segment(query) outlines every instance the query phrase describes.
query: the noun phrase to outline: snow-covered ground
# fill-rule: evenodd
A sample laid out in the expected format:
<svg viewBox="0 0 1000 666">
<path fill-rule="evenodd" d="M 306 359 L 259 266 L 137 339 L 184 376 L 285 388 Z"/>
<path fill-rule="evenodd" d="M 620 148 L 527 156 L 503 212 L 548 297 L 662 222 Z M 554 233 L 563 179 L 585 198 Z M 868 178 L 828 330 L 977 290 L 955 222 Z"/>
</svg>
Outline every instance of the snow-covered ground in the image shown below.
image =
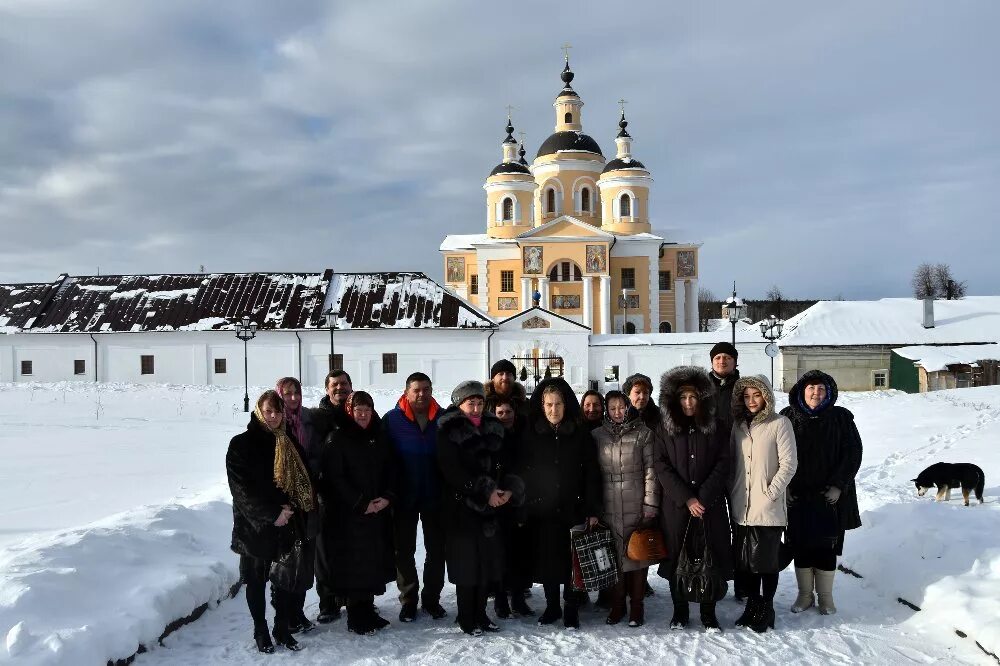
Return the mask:
<svg viewBox="0 0 1000 666">
<path fill-rule="evenodd" d="M 838 575 L 835 591 L 840 614 L 830 617 L 786 612 L 794 596 L 794 576 L 783 573 L 777 599 L 778 629 L 763 636 L 728 628 L 722 635 L 666 631 L 670 605 L 664 581 L 652 577 L 657 594 L 647 606 L 647 625 L 639 629 L 605 626 L 601 613 L 585 612 L 581 631 L 541 628 L 526 619 L 503 622 L 501 634 L 473 640 L 448 621 L 435 622 L 426 617 L 406 627 L 394 620 L 398 608 L 393 589 L 377 602 L 394 625 L 374 638 L 349 635 L 342 621 L 303 636 L 304 652 L 265 657 L 253 651 L 244 596 L 217 604 L 237 578 L 236 557 L 228 550 L 231 511 L 222 462 L 229 437 L 243 429 L 242 390 L 219 388 L 65 384 L 30 386 L 0 384 L 0 548 L 0 663 L 87 664 L 131 656 L 140 643 L 149 648 L 135 663 L 205 664 L 370 662 L 667 663 L 932 663 L 996 663 L 973 643 L 1000 652 L 1000 476 L 1000 388 L 967 389 L 914 396 L 891 392 L 842 394 L 841 403 L 855 412 L 865 445 L 865 458 L 858 480 L 864 527 L 848 534 L 843 563 L 865 578 Z M 987 504 L 968 508 L 916 497 L 910 478 L 937 460 L 977 462 L 987 473 Z M 199 620 L 156 642 L 165 625 L 208 601 L 210 608 Z M 728 600 L 720 604 L 719 617 L 730 628 L 741 607 Z M 397 395 L 375 395 L 380 413 L 392 405 Z M 917 613 L 896 602 L 899 596 L 924 609 Z M 447 587 L 444 606 L 454 609 L 454 589 Z M 315 404 L 321 393 L 307 391 L 307 404 Z M 538 587 L 531 605 L 541 606 Z"/>
</svg>

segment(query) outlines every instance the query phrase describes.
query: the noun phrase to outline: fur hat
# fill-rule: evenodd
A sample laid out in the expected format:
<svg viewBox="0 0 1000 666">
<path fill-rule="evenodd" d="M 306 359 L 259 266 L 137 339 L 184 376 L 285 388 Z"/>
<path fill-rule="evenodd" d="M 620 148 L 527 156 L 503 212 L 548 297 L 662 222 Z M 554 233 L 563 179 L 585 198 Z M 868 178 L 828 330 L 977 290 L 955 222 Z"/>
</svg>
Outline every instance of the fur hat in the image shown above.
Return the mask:
<svg viewBox="0 0 1000 666">
<path fill-rule="evenodd" d="M 627 377 L 621 388 L 622 392 L 627 396 L 629 395 L 634 385 L 638 383 L 644 383 L 648 388 L 651 394 L 653 390 L 653 384 L 651 378 L 641 373 L 636 373 L 628 377 Z"/>
<path fill-rule="evenodd" d="M 451 395 L 451 400 L 453 405 L 458 406 L 467 399 L 474 397 L 478 397 L 485 398 L 485 390 L 484 386 L 481 382 L 474 380 L 468 380 L 459 384 L 453 391 Z"/>
<path fill-rule="evenodd" d="M 714 359 L 716 355 L 723 353 L 731 356 L 734 360 L 738 360 L 738 352 L 735 346 L 728 342 L 722 341 L 713 346 L 710 352 L 710 360 Z"/>
<path fill-rule="evenodd" d="M 491 379 L 501 372 L 508 372 L 516 377 L 517 373 L 516 368 L 512 362 L 506 359 L 501 359 L 492 365 L 490 372 L 490 379 Z"/>
</svg>

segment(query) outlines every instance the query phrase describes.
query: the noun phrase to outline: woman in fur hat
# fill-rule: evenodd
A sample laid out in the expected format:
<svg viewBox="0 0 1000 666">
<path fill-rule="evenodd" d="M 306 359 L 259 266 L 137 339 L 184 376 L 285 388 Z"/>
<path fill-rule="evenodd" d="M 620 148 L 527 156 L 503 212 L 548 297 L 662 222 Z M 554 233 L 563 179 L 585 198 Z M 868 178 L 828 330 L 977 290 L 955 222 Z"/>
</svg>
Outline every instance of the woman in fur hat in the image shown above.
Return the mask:
<svg viewBox="0 0 1000 666">
<path fill-rule="evenodd" d="M 458 608 L 458 623 L 465 633 L 476 636 L 500 629 L 486 614 L 487 592 L 501 584 L 504 572 L 503 540 L 499 518 L 501 513 L 513 510 L 524 502 L 524 482 L 509 471 L 509 451 L 505 450 L 505 428 L 493 414 L 484 412 L 484 385 L 477 381 L 467 381 L 458 385 L 452 393 L 452 404 L 438 420 L 437 457 L 443 480 L 442 522 L 446 525 L 447 570 L 450 582 L 456 585 Z"/>
<path fill-rule="evenodd" d="M 729 435 L 716 411 L 716 391 L 707 371 L 697 367 L 677 367 L 661 377 L 659 403 L 663 424 L 663 436 L 659 440 L 655 457 L 657 474 L 663 490 L 662 525 L 667 537 L 667 557 L 660 565 L 658 574 L 668 580 L 674 608 L 670 629 L 684 629 L 689 623 L 689 604 L 675 578 L 678 556 L 684 546 L 692 552 L 704 543 L 710 549 L 716 569 L 728 580 L 733 572 L 730 539 L 730 522 L 726 499 L 731 460 Z M 706 629 L 720 629 L 713 602 L 700 604 L 700 620 Z"/>
<path fill-rule="evenodd" d="M 733 457 L 733 471 L 729 497 L 733 520 L 736 525 L 734 543 L 737 569 L 748 573 L 749 595 L 744 612 L 736 622 L 737 626 L 748 626 L 760 634 L 774 627 L 773 601 L 782 564 L 778 557 L 783 532 L 788 523 L 786 503 L 786 488 L 796 472 L 797 458 L 795 435 L 790 419 L 775 412 L 775 400 L 769 381 L 762 375 L 740 378 L 734 386 L 732 404 L 734 422 L 731 438 Z"/>
</svg>

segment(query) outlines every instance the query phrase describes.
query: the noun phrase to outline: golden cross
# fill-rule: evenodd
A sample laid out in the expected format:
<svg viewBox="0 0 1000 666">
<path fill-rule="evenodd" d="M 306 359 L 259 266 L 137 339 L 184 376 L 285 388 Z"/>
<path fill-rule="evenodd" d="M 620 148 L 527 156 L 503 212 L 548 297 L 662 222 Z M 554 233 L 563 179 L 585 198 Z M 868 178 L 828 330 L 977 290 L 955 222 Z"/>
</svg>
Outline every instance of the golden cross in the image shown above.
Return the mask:
<svg viewBox="0 0 1000 666">
<path fill-rule="evenodd" d="M 618 99 L 618 105 L 619 103 L 621 110 L 621 112 L 624 116 L 624 110 L 625 106 L 628 102 L 624 99 L 620 99 L 619 101 Z"/>
<path fill-rule="evenodd" d="M 567 42 L 561 47 L 564 52 L 564 56 L 567 63 L 568 63 L 569 57 L 569 51 L 572 47 L 570 43 Z"/>
<path fill-rule="evenodd" d="M 510 120 L 512 112 L 512 111 L 515 107 L 509 104 L 504 108 L 506 108 L 508 115 L 508 119 Z"/>
</svg>

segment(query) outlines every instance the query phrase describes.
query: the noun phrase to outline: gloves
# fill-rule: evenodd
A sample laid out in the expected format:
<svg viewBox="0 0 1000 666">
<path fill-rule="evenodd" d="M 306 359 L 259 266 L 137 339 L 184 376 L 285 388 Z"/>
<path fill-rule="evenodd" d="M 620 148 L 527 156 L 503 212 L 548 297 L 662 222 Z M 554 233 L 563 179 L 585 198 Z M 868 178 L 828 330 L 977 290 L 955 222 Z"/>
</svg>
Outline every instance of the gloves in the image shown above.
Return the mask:
<svg viewBox="0 0 1000 666">
<path fill-rule="evenodd" d="M 836 504 L 840 497 L 842 492 L 838 487 L 831 486 L 825 491 L 824 496 L 829 504 Z"/>
</svg>

